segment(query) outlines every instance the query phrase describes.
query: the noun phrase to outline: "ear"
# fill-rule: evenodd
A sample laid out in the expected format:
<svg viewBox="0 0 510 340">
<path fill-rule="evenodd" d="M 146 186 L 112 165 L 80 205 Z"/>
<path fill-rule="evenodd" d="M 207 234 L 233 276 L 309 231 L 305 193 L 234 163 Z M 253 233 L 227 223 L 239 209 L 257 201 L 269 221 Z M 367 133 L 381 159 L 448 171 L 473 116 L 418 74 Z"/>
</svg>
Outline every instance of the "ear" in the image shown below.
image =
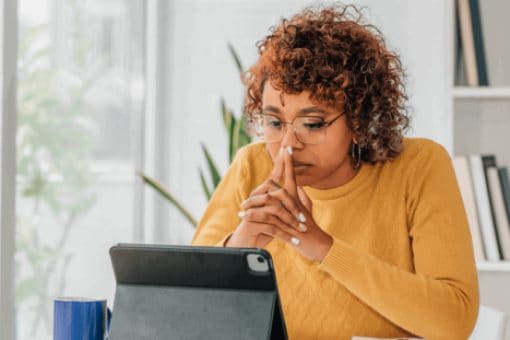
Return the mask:
<svg viewBox="0 0 510 340">
<path fill-rule="evenodd" d="M 298 188 L 297 186 L 298 192 L 299 200 L 308 211 L 310 214 L 312 211 L 312 203 L 303 188 L 298 186 Z"/>
</svg>

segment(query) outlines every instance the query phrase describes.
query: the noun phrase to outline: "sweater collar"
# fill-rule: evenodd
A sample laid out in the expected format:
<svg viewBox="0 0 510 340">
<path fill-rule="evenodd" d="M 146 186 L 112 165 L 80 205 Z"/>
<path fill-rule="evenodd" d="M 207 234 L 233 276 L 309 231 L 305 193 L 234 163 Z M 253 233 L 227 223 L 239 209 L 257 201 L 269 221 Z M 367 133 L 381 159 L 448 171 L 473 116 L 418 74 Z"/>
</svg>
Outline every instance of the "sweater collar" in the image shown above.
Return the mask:
<svg viewBox="0 0 510 340">
<path fill-rule="evenodd" d="M 368 183 L 368 179 L 372 165 L 369 163 L 363 163 L 361 167 L 354 177 L 346 183 L 340 186 L 332 188 L 326 189 L 316 189 L 309 186 L 302 187 L 303 188 L 311 200 L 330 200 L 338 198 L 344 196 Z"/>
</svg>

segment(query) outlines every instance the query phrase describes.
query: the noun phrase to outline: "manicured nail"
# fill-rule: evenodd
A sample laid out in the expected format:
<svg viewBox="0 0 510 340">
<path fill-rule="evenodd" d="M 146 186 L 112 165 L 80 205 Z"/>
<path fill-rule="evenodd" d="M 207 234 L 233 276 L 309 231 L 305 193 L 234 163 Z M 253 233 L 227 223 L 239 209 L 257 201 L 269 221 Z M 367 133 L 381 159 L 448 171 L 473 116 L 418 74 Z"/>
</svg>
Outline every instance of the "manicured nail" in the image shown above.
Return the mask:
<svg viewBox="0 0 510 340">
<path fill-rule="evenodd" d="M 299 230 L 302 232 L 306 232 L 307 230 L 307 228 L 305 224 L 303 223 L 299 223 Z"/>
<path fill-rule="evenodd" d="M 238 213 L 238 217 L 241 218 L 245 217 L 246 216 L 246 212 L 244 211 L 239 211 Z"/>
<path fill-rule="evenodd" d="M 291 243 L 297 246 L 300 244 L 300 240 L 299 239 L 295 237 L 291 237 Z"/>
<path fill-rule="evenodd" d="M 244 206 L 248 203 L 249 199 L 244 200 L 241 204 L 241 206 Z"/>
<path fill-rule="evenodd" d="M 287 147 L 287 153 L 288 151 L 289 155 L 292 155 L 293 151 L 292 147 L 290 146 Z"/>
<path fill-rule="evenodd" d="M 306 222 L 306 218 L 304 214 L 303 213 L 299 213 L 297 217 L 298 221 L 303 222 L 303 223 Z"/>
</svg>

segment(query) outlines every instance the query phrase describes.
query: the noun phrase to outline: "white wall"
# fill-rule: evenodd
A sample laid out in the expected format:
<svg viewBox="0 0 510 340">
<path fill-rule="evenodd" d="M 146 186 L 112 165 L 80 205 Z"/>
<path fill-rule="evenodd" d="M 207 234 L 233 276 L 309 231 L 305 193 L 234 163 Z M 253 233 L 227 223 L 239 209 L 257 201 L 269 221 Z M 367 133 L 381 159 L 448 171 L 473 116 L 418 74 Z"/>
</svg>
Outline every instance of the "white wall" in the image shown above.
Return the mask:
<svg viewBox="0 0 510 340">
<path fill-rule="evenodd" d="M 197 166 L 205 164 L 198 143 L 206 142 L 223 173 L 227 166 L 226 140 L 219 109 L 219 98 L 224 95 L 228 105 L 240 113 L 242 90 L 236 69 L 225 46 L 230 41 L 238 50 L 245 67 L 254 62 L 256 57 L 255 43 L 269 33 L 268 28 L 276 24 L 281 16 L 291 15 L 311 3 L 307 1 L 283 0 L 278 1 L 260 0 L 175 0 L 162 17 L 167 17 L 168 34 L 161 43 L 170 64 L 166 67 L 164 76 L 169 77 L 165 110 L 169 118 L 166 124 L 168 151 L 168 177 L 162 180 L 192 211 L 199 218 L 206 203 L 200 187 Z M 413 128 L 408 135 L 429 137 L 443 144 L 450 150 L 452 142 L 451 129 L 452 121 L 449 95 L 450 83 L 446 51 L 445 17 L 450 11 L 442 0 L 416 1 L 396 0 L 386 1 L 366 0 L 355 3 L 368 6 L 367 14 L 385 35 L 389 46 L 400 54 L 409 76 L 409 93 L 413 116 Z M 193 232 L 175 210 L 171 210 L 170 227 L 165 223 L 161 223 L 157 241 L 177 243 L 188 242 Z"/>
</svg>

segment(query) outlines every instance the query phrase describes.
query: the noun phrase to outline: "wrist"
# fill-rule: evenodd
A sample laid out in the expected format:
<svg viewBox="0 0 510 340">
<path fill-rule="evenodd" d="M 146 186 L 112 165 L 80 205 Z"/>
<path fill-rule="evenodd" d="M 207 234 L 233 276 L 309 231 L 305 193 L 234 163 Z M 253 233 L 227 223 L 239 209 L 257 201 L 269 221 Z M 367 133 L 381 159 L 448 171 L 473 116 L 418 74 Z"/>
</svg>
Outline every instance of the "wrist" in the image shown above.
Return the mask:
<svg viewBox="0 0 510 340">
<path fill-rule="evenodd" d="M 318 261 L 321 262 L 325 259 L 331 248 L 333 244 L 333 238 L 328 234 L 326 234 L 325 240 L 322 247 L 321 248 L 320 253 L 319 251 Z"/>
<path fill-rule="evenodd" d="M 222 245 L 224 247 L 229 247 L 229 242 L 232 238 L 232 234 L 228 235 L 226 239 L 224 241 Z"/>
</svg>

